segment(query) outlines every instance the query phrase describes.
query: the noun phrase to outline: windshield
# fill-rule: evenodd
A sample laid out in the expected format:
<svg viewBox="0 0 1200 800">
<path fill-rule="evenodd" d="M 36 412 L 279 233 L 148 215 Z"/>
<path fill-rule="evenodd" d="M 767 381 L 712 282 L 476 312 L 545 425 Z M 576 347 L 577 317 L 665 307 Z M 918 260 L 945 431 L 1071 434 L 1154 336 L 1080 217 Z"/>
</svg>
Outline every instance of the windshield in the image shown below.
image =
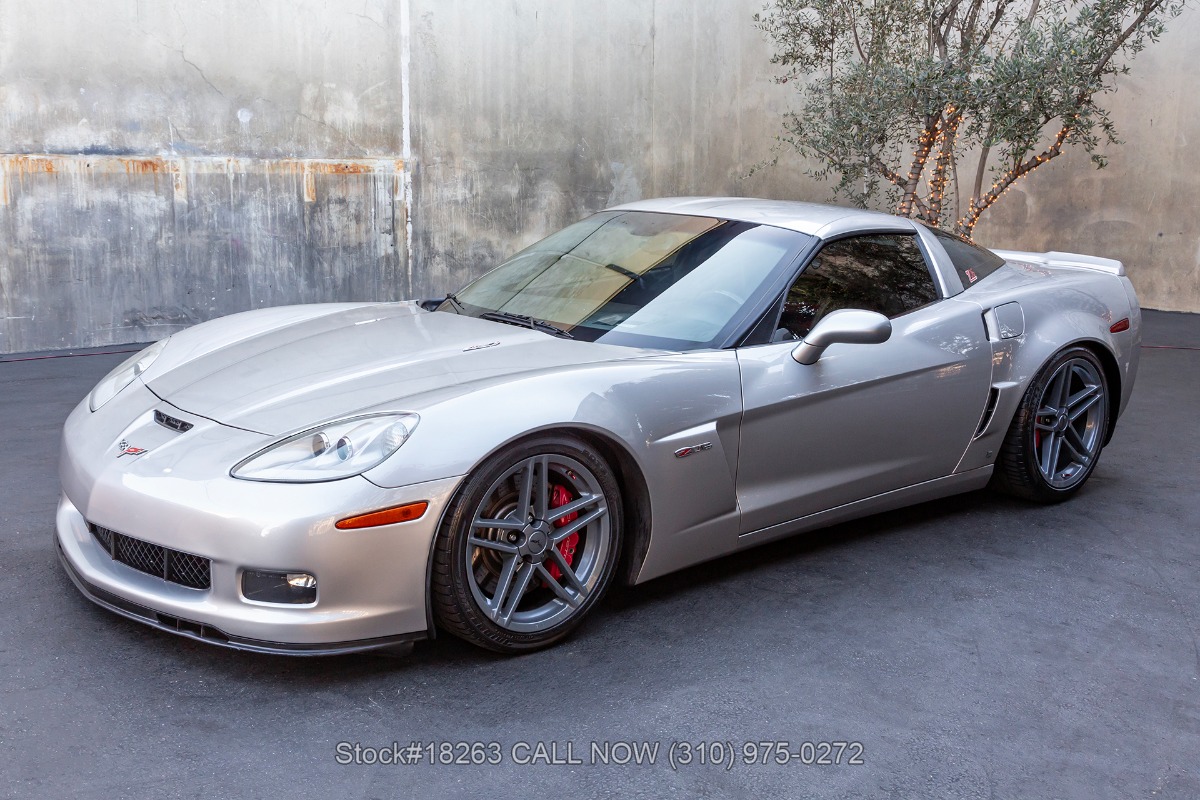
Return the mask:
<svg viewBox="0 0 1200 800">
<path fill-rule="evenodd" d="M 602 212 L 566 228 L 529 247 L 475 281 L 439 306 L 439 310 L 534 326 L 544 322 L 577 339 L 623 345 L 682 350 L 719 346 L 743 321 L 746 311 L 775 270 L 791 262 L 811 237 L 771 226 L 694 216 L 632 211 Z"/>
</svg>

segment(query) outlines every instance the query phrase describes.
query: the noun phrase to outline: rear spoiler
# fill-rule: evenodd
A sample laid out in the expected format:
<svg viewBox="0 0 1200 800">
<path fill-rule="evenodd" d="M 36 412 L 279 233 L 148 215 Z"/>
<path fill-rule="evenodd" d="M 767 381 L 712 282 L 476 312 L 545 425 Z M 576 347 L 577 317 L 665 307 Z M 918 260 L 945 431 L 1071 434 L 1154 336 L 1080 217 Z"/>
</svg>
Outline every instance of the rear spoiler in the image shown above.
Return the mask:
<svg viewBox="0 0 1200 800">
<path fill-rule="evenodd" d="M 1127 275 L 1123 263 L 1117 260 L 1109 259 L 1086 255 L 1053 251 L 1042 253 L 1002 250 L 993 250 L 994 253 L 1007 261 L 1014 261 L 1059 268 L 1075 268 L 1102 272 L 1120 277 Z"/>
</svg>

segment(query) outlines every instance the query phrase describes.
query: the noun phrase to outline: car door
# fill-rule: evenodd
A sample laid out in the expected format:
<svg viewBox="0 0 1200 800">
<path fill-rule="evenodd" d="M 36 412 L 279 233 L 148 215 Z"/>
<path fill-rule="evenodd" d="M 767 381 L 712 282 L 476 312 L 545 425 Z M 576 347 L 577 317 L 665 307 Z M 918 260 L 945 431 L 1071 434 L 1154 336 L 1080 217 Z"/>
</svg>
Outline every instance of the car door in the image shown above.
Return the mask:
<svg viewBox="0 0 1200 800">
<path fill-rule="evenodd" d="M 742 535 L 869 497 L 953 473 L 976 429 L 987 398 L 991 370 L 989 345 L 977 306 L 941 299 L 916 234 L 883 233 L 848 237 L 825 243 L 785 294 L 774 343 L 739 348 L 744 410 L 736 486 L 742 517 Z M 892 336 L 881 344 L 833 344 L 814 365 L 801 365 L 790 352 L 823 316 L 840 308 L 861 308 L 885 314 L 892 319 Z"/>
</svg>

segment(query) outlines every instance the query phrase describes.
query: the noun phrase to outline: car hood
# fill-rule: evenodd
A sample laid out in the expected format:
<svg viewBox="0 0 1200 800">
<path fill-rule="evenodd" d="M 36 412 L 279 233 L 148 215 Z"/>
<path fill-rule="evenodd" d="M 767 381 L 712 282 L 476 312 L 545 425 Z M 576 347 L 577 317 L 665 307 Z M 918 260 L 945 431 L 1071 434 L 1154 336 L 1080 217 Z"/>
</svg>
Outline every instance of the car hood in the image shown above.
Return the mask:
<svg viewBox="0 0 1200 800">
<path fill-rule="evenodd" d="M 150 390 L 179 409 L 235 427 L 270 435 L 278 435 L 389 404 L 396 410 L 410 410 L 417 395 L 453 386 L 566 366 L 647 355 L 654 352 L 564 339 L 519 327 L 449 313 L 425 311 L 412 302 L 387 304 L 316 306 L 255 316 L 255 312 L 194 328 L 177 335 L 145 377 Z"/>
</svg>

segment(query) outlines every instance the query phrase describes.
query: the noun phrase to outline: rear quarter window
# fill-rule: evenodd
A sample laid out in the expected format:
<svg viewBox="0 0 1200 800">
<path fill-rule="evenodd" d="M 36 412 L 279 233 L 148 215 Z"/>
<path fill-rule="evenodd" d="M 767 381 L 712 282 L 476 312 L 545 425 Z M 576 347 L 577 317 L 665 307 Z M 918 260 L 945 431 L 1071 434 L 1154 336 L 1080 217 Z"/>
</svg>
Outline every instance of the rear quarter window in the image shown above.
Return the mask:
<svg viewBox="0 0 1200 800">
<path fill-rule="evenodd" d="M 930 228 L 931 232 L 936 236 L 956 270 L 964 288 L 969 288 L 997 270 L 1005 264 L 1004 260 L 992 252 L 965 239 L 936 228 Z"/>
</svg>

